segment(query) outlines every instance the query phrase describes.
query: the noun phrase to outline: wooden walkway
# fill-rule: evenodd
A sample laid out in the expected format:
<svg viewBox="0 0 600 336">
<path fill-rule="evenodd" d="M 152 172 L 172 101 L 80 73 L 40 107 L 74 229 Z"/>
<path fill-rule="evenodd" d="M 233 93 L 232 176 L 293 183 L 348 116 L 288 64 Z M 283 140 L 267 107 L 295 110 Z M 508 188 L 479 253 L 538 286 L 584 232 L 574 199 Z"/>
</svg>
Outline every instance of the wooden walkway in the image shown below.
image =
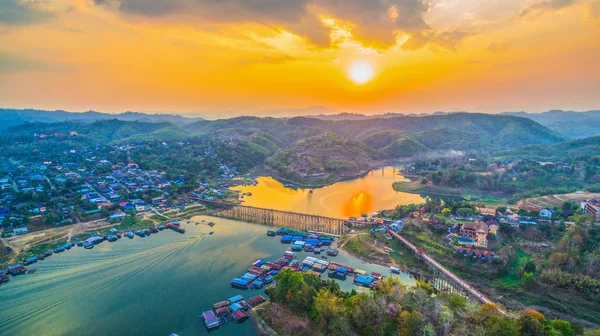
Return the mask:
<svg viewBox="0 0 600 336">
<path fill-rule="evenodd" d="M 392 230 L 387 230 L 391 235 L 400 241 L 411 250 L 415 253 L 421 256 L 425 262 L 434 267 L 438 270 L 444 275 L 448 278 L 452 280 L 455 284 L 460 286 L 472 296 L 481 302 L 485 304 L 492 304 L 497 306 L 494 302 L 469 284 L 469 283 L 459 277 L 446 268 L 431 257 L 427 255 L 423 249 L 419 248 L 413 244 L 407 239 Z M 507 315 L 506 311 L 500 308 L 499 307 L 499 311 L 505 315 Z"/>
<path fill-rule="evenodd" d="M 321 232 L 336 236 L 340 236 L 343 232 L 346 220 L 314 215 L 283 211 L 228 203 L 211 201 L 199 201 L 214 209 L 213 215 L 219 217 L 227 218 L 272 226 L 290 228 L 295 230 L 314 231 Z"/>
</svg>

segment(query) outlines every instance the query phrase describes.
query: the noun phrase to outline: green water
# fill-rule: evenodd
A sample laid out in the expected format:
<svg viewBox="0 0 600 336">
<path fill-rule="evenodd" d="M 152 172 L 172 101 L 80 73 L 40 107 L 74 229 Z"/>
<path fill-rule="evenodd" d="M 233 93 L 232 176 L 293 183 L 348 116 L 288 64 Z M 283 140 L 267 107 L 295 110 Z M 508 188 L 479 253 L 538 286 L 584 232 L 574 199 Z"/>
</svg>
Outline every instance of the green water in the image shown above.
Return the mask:
<svg viewBox="0 0 600 336">
<path fill-rule="evenodd" d="M 145 238 L 123 239 L 113 243 L 105 242 L 90 250 L 77 247 L 34 264 L 30 268 L 37 268 L 37 273 L 19 276 L 0 286 L 0 336 L 21 335 L 167 335 L 175 332 L 181 336 L 208 334 L 198 316 L 214 303 L 242 293 L 246 298 L 265 293 L 261 290 L 242 291 L 229 287 L 230 278 L 243 275 L 252 262 L 258 258 L 277 259 L 290 246 L 280 244 L 278 237 L 265 236 L 267 227 L 243 222 L 205 217 L 217 223 L 213 228 L 203 225 L 184 225 L 187 231 L 184 235 L 168 230 Z M 230 323 L 210 333 L 214 335 L 258 335 L 253 321 L 249 320 L 241 324 Z M 388 276 L 389 270 L 385 267 L 363 263 L 359 260 L 342 252 L 338 257 L 328 259 L 338 261 L 370 272 L 375 271 Z M 345 289 L 357 288 L 349 279 L 340 284 Z M 401 280 L 409 284 L 415 283 L 408 275 L 400 275 Z M 302 260 L 307 253 L 299 253 L 298 259 Z"/>
</svg>

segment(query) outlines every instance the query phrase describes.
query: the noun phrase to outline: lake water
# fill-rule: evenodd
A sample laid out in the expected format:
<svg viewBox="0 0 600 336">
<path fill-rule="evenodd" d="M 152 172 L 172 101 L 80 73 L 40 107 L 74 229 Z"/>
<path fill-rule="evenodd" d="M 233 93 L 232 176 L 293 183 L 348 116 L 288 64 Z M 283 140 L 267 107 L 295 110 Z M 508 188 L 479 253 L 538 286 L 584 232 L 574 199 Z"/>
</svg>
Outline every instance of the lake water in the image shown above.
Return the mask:
<svg viewBox="0 0 600 336">
<path fill-rule="evenodd" d="M 312 214 L 338 218 L 358 217 L 365 213 L 370 214 L 375 211 L 394 208 L 398 205 L 404 205 L 414 203 L 420 203 L 425 202 L 421 195 L 394 191 L 392 187 L 393 182 L 405 180 L 403 176 L 399 175 L 400 169 L 393 167 L 385 167 L 372 171 L 360 178 L 340 182 L 320 188 L 313 189 L 312 193 L 307 189 L 297 189 L 287 188 L 281 183 L 270 177 L 258 177 L 258 185 L 233 187 L 243 193 L 252 192 L 251 196 L 244 196 L 244 205 L 287 211 Z"/>
<path fill-rule="evenodd" d="M 266 237 L 267 226 L 201 216 L 194 219 L 217 222 L 213 228 L 203 225 L 183 224 L 187 231 L 184 235 L 168 230 L 145 238 L 123 239 L 113 243 L 105 242 L 90 250 L 77 247 L 32 265 L 38 271 L 33 274 L 19 276 L 0 286 L 0 336 L 57 335 L 167 335 L 174 333 L 184 336 L 208 334 L 198 316 L 214 303 L 242 293 L 246 298 L 265 293 L 261 290 L 240 291 L 229 286 L 231 278 L 243 275 L 252 262 L 260 257 L 275 261 L 290 245 L 279 244 L 279 237 Z M 210 333 L 212 335 L 258 335 L 257 329 L 251 319 L 241 324 L 230 323 Z M 339 256 L 329 258 L 370 272 L 375 271 L 387 275 L 391 274 L 386 267 L 364 263 L 342 251 Z M 357 288 L 349 279 L 340 283 L 343 289 Z M 411 286 L 414 282 L 407 274 L 401 274 L 400 279 Z M 308 253 L 299 253 L 298 259 L 302 260 Z"/>
</svg>

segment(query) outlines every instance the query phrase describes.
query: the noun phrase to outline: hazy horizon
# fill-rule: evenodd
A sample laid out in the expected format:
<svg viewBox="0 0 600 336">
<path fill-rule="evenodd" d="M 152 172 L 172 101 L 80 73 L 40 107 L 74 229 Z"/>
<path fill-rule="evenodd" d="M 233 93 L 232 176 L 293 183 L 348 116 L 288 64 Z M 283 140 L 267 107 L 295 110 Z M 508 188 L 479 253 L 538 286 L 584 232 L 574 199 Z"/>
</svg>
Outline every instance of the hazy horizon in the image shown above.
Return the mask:
<svg viewBox="0 0 600 336">
<path fill-rule="evenodd" d="M 474 111 L 434 111 L 417 113 L 406 111 L 401 112 L 397 111 L 373 111 L 369 113 L 352 111 L 336 110 L 323 106 L 310 106 L 312 107 L 293 109 L 282 109 L 250 112 L 232 111 L 153 111 L 135 110 L 119 111 L 115 112 L 107 111 L 90 110 L 80 111 L 73 111 L 62 109 L 51 110 L 31 108 L 14 108 L 0 107 L 0 109 L 29 110 L 38 110 L 46 112 L 50 112 L 61 111 L 69 113 L 85 113 L 92 112 L 116 115 L 127 113 L 139 113 L 151 115 L 172 115 L 187 118 L 224 119 L 247 116 L 260 117 L 270 117 L 283 118 L 307 116 L 335 116 L 344 114 L 369 117 L 370 116 L 382 116 L 390 114 L 393 115 L 420 116 L 440 114 L 467 113 L 499 114 L 506 113 L 518 113 L 539 114 L 554 111 L 559 111 L 581 113 L 600 110 L 600 109 L 583 110 L 577 111 L 562 109 L 553 109 L 541 111 L 506 111 L 496 112 Z"/>
</svg>

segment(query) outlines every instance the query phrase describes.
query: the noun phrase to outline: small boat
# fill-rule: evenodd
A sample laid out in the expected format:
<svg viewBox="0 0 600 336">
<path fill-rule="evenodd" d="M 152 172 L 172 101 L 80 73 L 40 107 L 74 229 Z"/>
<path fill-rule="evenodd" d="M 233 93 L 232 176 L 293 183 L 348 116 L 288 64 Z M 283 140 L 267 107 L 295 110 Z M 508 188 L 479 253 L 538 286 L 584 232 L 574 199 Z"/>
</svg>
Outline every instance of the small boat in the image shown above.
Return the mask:
<svg viewBox="0 0 600 336">
<path fill-rule="evenodd" d="M 313 191 L 312 188 L 311 190 L 310 188 L 309 193 L 311 193 L 312 195 Z"/>
<path fill-rule="evenodd" d="M 213 226 L 216 224 L 213 222 L 209 222 L 208 225 L 212 227 Z"/>
<path fill-rule="evenodd" d="M 215 232 L 211 231 L 210 230 L 209 235 L 211 235 Z"/>
</svg>

